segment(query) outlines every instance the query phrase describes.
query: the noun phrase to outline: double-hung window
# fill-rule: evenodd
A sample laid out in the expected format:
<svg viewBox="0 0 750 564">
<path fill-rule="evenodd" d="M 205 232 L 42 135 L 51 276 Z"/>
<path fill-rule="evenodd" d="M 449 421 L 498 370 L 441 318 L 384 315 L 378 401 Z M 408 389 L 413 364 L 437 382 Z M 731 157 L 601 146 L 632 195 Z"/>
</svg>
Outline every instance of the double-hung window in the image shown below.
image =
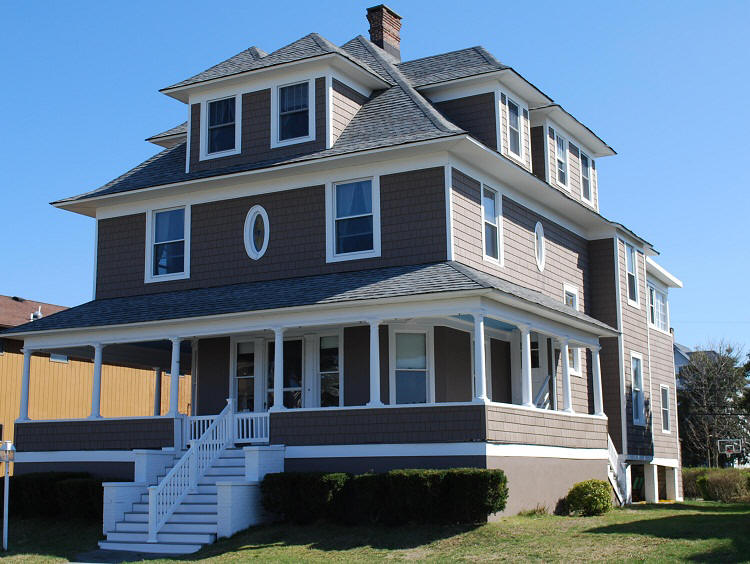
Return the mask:
<svg viewBox="0 0 750 564">
<path fill-rule="evenodd" d="M 568 141 L 557 133 L 555 133 L 557 180 L 558 184 L 567 187 L 568 183 Z"/>
<path fill-rule="evenodd" d="M 394 331 L 392 344 L 395 351 L 395 358 L 392 385 L 393 383 L 392 403 L 401 404 L 413 404 L 426 403 L 430 401 L 430 384 L 428 350 L 428 333 L 424 331 L 417 332 L 413 331 L 406 332 Z"/>
<path fill-rule="evenodd" d="M 663 385 L 660 387 L 661 397 L 662 428 L 663 433 L 669 433 L 671 429 L 670 426 L 670 398 L 669 387 Z"/>
<path fill-rule="evenodd" d="M 483 209 L 484 225 L 484 257 L 500 261 L 500 218 L 497 192 L 487 187 L 483 187 L 482 205 Z"/>
<path fill-rule="evenodd" d="M 663 331 L 667 331 L 668 329 L 667 301 L 666 294 L 653 286 L 649 285 L 649 323 L 653 326 Z"/>
<path fill-rule="evenodd" d="M 218 153 L 224 153 L 236 150 L 236 99 L 233 95 L 232 97 L 207 102 L 206 153 L 210 155 Z"/>
<path fill-rule="evenodd" d="M 645 411 L 642 366 L 642 359 L 639 355 L 631 354 L 631 369 L 632 391 L 632 404 L 633 420 L 634 424 L 645 425 Z"/>
<path fill-rule="evenodd" d="M 147 249 L 146 281 L 151 282 L 161 280 L 168 280 L 187 277 L 189 261 L 189 206 L 171 209 L 153 211 L 149 214 L 147 224 L 149 245 Z"/>
<path fill-rule="evenodd" d="M 508 127 L 509 151 L 519 157 L 522 157 L 522 142 L 521 133 L 522 129 L 521 120 L 521 110 L 519 106 L 509 98 L 507 99 L 508 119 Z"/>
<path fill-rule="evenodd" d="M 343 182 L 333 183 L 327 196 L 327 212 L 330 216 L 328 231 L 328 245 L 327 260 L 332 261 L 371 257 L 380 255 L 379 208 L 378 186 L 377 177 Z"/>
<path fill-rule="evenodd" d="M 577 311 L 579 309 L 578 302 L 578 289 L 575 287 L 564 283 L 564 304 Z M 575 347 L 568 347 L 568 359 L 570 370 L 577 375 L 581 375 L 580 349 Z"/>
<path fill-rule="evenodd" d="M 586 154 L 581 151 L 580 153 L 581 173 L 581 195 L 582 199 L 590 203 L 593 201 L 592 194 L 592 171 L 591 160 Z"/>
<path fill-rule="evenodd" d="M 276 125 L 275 144 L 295 143 L 312 139 L 312 115 L 310 110 L 311 88 L 311 80 L 278 87 L 275 103 L 275 117 Z"/>
<path fill-rule="evenodd" d="M 637 254 L 635 249 L 632 245 L 625 243 L 626 261 L 627 285 L 628 297 L 628 301 L 634 305 L 638 306 L 639 298 L 637 276 Z"/>
</svg>

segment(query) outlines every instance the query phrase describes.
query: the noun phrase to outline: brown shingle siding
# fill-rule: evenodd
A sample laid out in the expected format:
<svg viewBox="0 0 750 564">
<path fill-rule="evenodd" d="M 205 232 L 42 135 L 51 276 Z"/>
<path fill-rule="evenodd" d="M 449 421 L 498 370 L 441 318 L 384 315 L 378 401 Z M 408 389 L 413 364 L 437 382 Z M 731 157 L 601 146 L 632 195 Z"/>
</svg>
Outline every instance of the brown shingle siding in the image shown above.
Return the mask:
<svg viewBox="0 0 750 564">
<path fill-rule="evenodd" d="M 338 138 L 361 107 L 367 100 L 367 98 L 346 85 L 335 79 L 332 79 L 331 117 L 332 125 L 332 139 L 334 144 Z"/>
<path fill-rule="evenodd" d="M 494 93 L 485 93 L 436 103 L 433 105 L 449 120 L 466 131 L 482 143 L 497 151 L 497 138 L 495 100 Z"/>
</svg>

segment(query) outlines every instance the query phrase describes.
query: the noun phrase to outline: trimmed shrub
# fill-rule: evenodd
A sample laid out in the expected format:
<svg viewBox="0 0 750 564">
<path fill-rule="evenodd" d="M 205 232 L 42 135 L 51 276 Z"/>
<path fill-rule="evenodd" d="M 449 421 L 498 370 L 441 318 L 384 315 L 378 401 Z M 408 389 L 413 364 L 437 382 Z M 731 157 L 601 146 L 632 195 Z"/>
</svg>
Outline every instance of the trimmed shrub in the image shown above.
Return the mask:
<svg viewBox="0 0 750 564">
<path fill-rule="evenodd" d="M 103 510 L 103 489 L 101 481 L 90 477 L 72 478 L 59 481 L 55 484 L 57 502 L 60 510 L 60 515 L 65 517 L 87 519 L 101 519 Z"/>
<path fill-rule="evenodd" d="M 700 467 L 696 468 L 683 468 L 682 471 L 683 494 L 685 498 L 701 498 L 703 495 L 698 486 L 697 480 L 708 472 L 709 469 L 704 467 Z"/>
<path fill-rule="evenodd" d="M 452 469 L 448 470 L 396 470 L 383 474 L 366 474 L 360 475 L 309 473 L 283 473 L 266 475 L 261 485 L 263 507 L 284 520 L 299 523 L 307 523 L 321 519 L 347 524 L 380 523 L 394 526 L 409 523 L 469 523 L 485 521 L 489 514 L 504 510 L 508 493 L 507 480 L 502 470 L 470 469 Z"/>
<path fill-rule="evenodd" d="M 10 514 L 15 517 L 28 517 L 51 518 L 61 515 L 64 508 L 58 497 L 58 483 L 65 480 L 86 478 L 90 476 L 86 473 L 62 472 L 45 472 L 16 475 L 11 477 L 9 485 L 10 492 L 9 507 Z M 0 502 L 4 494 L 0 489 Z M 100 505 L 99 516 L 102 510 Z"/>
<path fill-rule="evenodd" d="M 590 479 L 576 484 L 572 487 L 567 496 L 567 504 L 570 511 L 576 513 L 586 516 L 600 515 L 610 510 L 612 506 L 612 492 L 611 487 L 608 482 L 602 480 Z"/>
<path fill-rule="evenodd" d="M 708 470 L 695 481 L 703 499 L 708 500 L 726 502 L 740 501 L 750 496 L 750 489 L 749 485 L 748 472 L 740 469 L 730 468 Z"/>
</svg>

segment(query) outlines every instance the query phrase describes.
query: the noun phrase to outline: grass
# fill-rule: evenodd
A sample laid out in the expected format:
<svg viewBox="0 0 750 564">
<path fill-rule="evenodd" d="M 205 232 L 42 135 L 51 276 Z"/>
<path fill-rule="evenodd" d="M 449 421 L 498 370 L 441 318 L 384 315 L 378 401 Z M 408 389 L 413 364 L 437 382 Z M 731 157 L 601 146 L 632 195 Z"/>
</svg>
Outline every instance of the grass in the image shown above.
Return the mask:
<svg viewBox="0 0 750 564">
<path fill-rule="evenodd" d="M 418 526 L 395 528 L 346 527 L 323 524 L 304 526 L 270 525 L 251 529 L 207 547 L 198 553 L 179 559 L 164 559 L 157 562 L 195 561 L 221 564 L 251 560 L 263 562 L 356 562 L 380 560 L 426 560 L 437 562 L 477 560 L 572 561 L 589 560 L 710 561 L 733 562 L 750 560 L 750 504 L 724 504 L 705 502 L 689 502 L 675 505 L 639 505 L 624 509 L 618 509 L 599 517 L 560 517 L 532 512 L 479 526 Z M 90 524 L 27 522 L 11 526 L 11 553 L 8 561 L 56 561 L 94 548 L 99 528 Z"/>
</svg>

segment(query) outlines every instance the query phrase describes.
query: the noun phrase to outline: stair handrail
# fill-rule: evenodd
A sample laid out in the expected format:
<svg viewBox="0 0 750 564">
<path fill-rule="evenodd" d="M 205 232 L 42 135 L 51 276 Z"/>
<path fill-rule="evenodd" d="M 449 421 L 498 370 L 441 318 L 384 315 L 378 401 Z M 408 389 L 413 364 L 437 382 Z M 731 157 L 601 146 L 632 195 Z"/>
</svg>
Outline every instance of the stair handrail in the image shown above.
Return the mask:
<svg viewBox="0 0 750 564">
<path fill-rule="evenodd" d="M 196 488 L 198 481 L 222 453 L 234 440 L 233 410 L 232 399 L 229 398 L 223 410 L 199 438 L 191 441 L 187 451 L 159 483 L 148 488 L 148 542 L 156 543 L 158 533 L 187 495 Z"/>
<path fill-rule="evenodd" d="M 534 406 L 539 407 L 539 404 L 544 394 L 549 392 L 549 383 L 551 378 L 551 374 L 548 374 L 545 379 L 534 400 Z M 547 400 L 545 398 L 545 405 Z M 545 408 L 546 410 L 546 405 Z"/>
<path fill-rule="evenodd" d="M 621 505 L 625 504 L 626 486 L 625 482 L 626 476 L 625 469 L 621 461 L 621 457 L 618 452 L 608 432 L 607 436 L 608 440 L 608 459 L 610 471 L 614 478 L 614 485 L 616 485 L 616 494 Z"/>
</svg>

